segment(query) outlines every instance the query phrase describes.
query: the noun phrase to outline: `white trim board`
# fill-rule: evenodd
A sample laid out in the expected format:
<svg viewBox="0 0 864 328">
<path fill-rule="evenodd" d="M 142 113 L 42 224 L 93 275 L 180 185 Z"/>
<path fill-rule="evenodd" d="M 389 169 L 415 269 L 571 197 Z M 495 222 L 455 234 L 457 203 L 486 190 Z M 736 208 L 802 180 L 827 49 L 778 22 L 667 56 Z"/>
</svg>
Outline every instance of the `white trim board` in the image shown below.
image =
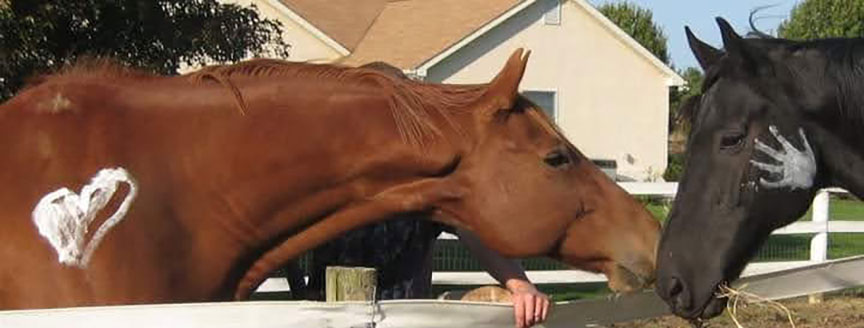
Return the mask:
<svg viewBox="0 0 864 328">
<path fill-rule="evenodd" d="M 564 0 L 570 1 L 580 6 L 594 18 L 601 22 L 601 25 L 608 30 L 616 37 L 626 45 L 645 58 L 659 70 L 667 75 L 667 86 L 681 86 L 685 84 L 684 79 L 673 70 L 654 56 L 653 54 L 625 32 L 593 6 L 585 0 Z"/>
<path fill-rule="evenodd" d="M 525 0 L 489 22 L 444 50 L 421 64 L 418 67 L 415 71 L 422 76 L 426 76 L 429 69 L 480 37 L 507 20 L 537 2 L 539 0 Z"/>
<path fill-rule="evenodd" d="M 523 94 L 523 97 L 525 92 L 546 93 L 553 93 L 553 100 L 554 110 L 552 119 L 555 124 L 559 124 L 559 118 L 561 110 L 560 99 L 560 91 L 556 88 L 525 88 L 519 91 L 519 92 Z"/>
<path fill-rule="evenodd" d="M 627 46 L 646 59 L 662 73 L 667 76 L 666 82 L 667 86 L 681 86 L 685 84 L 684 79 L 664 63 L 659 60 L 655 56 L 622 30 L 590 4 L 584 0 L 561 0 L 562 12 L 565 2 L 570 1 L 584 9 L 590 16 L 598 20 L 604 28 L 611 32 L 613 36 L 620 40 Z M 478 39 L 494 28 L 521 12 L 539 0 L 525 0 L 483 26 L 475 31 L 421 64 L 416 69 L 412 71 L 419 75 L 424 76 L 428 76 L 428 70 L 439 63 L 452 55 L 467 45 Z"/>
</svg>

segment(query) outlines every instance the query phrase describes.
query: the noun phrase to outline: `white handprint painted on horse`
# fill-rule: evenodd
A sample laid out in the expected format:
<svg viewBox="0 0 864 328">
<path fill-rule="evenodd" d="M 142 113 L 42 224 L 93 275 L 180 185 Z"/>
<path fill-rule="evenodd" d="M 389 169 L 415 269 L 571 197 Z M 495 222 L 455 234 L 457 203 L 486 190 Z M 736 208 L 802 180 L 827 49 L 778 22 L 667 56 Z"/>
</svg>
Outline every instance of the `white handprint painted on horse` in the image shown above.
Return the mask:
<svg viewBox="0 0 864 328">
<path fill-rule="evenodd" d="M 791 143 L 778 131 L 777 127 L 772 125 L 768 129 L 774 137 L 780 144 L 783 149 L 777 150 L 757 139 L 755 141 L 755 148 L 780 164 L 772 164 L 760 162 L 756 160 L 750 160 L 751 164 L 760 169 L 767 172 L 780 175 L 780 179 L 776 181 L 770 181 L 762 177 L 759 181 L 763 187 L 772 189 L 789 187 L 791 189 L 808 189 L 813 185 L 817 169 L 816 160 L 803 129 L 798 130 L 804 150 L 800 150 Z"/>
</svg>

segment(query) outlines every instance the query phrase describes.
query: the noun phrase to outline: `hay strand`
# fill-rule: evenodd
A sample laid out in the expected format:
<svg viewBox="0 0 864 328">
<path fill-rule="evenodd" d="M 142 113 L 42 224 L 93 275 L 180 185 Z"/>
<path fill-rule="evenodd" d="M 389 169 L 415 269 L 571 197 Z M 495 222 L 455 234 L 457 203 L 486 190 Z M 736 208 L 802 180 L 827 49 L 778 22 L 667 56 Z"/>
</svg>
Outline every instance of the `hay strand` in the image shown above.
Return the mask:
<svg viewBox="0 0 864 328">
<path fill-rule="evenodd" d="M 750 304 L 769 307 L 785 314 L 792 328 L 796 327 L 791 311 L 785 306 L 778 302 L 766 299 L 755 294 L 744 291 L 747 285 L 743 285 L 740 289 L 735 289 L 724 284 L 719 287 L 720 291 L 717 295 L 718 298 L 727 297 L 728 301 L 726 305 L 727 311 L 731 319 L 737 328 L 745 328 L 738 319 L 738 315 L 739 301 L 742 306 L 750 305 Z"/>
</svg>

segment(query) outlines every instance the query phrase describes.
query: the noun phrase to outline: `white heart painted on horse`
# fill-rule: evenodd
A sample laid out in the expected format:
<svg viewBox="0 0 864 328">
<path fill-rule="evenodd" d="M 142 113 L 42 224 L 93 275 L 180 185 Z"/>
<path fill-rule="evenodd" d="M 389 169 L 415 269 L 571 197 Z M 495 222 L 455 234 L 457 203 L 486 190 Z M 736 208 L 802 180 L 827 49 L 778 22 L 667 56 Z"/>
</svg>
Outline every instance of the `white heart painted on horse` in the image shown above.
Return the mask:
<svg viewBox="0 0 864 328">
<path fill-rule="evenodd" d="M 48 194 L 39 201 L 32 214 L 34 222 L 40 234 L 57 250 L 59 262 L 66 265 L 82 268 L 86 267 L 93 253 L 105 235 L 110 230 L 125 217 L 129 207 L 137 194 L 137 186 L 135 182 L 125 169 L 120 168 L 102 170 L 77 194 L 66 188 L 62 188 Z M 121 182 L 127 183 L 129 187 L 128 193 L 119 207 L 99 228 L 88 243 L 85 239 L 89 226 L 101 210 L 109 203 Z"/>
</svg>

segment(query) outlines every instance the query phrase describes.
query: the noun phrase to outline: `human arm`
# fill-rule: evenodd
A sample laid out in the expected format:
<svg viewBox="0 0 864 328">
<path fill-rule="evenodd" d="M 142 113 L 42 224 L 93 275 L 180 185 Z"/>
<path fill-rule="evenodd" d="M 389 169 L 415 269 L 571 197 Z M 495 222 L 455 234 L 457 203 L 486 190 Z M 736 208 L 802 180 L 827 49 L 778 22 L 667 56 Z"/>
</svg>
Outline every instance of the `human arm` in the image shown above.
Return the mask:
<svg viewBox="0 0 864 328">
<path fill-rule="evenodd" d="M 481 263 L 490 275 L 502 284 L 508 290 L 512 293 L 514 312 L 517 327 L 529 327 L 546 321 L 551 303 L 548 296 L 538 290 L 528 279 L 521 265 L 516 260 L 507 258 L 488 248 L 472 233 L 465 230 L 457 229 L 456 233 L 471 252 Z"/>
</svg>

